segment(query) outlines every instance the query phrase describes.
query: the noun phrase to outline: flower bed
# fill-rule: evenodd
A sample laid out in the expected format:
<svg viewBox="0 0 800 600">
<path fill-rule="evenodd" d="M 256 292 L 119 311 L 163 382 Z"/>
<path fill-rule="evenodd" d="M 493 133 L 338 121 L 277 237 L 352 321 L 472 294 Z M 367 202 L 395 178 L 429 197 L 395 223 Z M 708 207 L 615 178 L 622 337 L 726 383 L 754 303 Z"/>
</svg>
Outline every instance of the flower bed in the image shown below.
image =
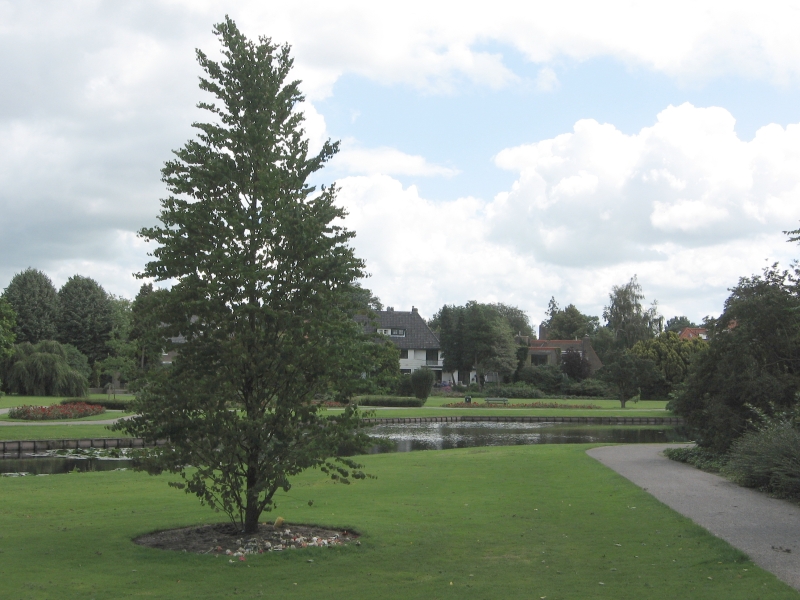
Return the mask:
<svg viewBox="0 0 800 600">
<path fill-rule="evenodd" d="M 532 408 L 555 409 L 601 409 L 602 407 L 591 404 L 566 404 L 554 402 L 537 402 L 522 404 L 493 404 L 489 405 L 480 403 L 467 403 L 462 402 L 458 403 L 452 403 L 444 404 L 443 407 L 458 408 Z"/>
<path fill-rule="evenodd" d="M 88 404 L 84 402 L 75 402 L 67 404 L 55 404 L 48 406 L 31 406 L 27 405 L 11 408 L 8 414 L 10 419 L 37 420 L 45 420 L 78 419 L 103 413 L 107 410 L 102 406 Z"/>
</svg>

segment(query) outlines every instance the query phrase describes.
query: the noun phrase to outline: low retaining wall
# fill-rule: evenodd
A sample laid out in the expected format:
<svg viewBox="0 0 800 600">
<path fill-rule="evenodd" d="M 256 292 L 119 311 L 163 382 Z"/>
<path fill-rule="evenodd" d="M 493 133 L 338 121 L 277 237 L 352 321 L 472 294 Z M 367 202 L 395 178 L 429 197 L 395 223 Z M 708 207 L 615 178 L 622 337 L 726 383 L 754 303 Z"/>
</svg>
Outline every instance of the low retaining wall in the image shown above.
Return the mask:
<svg viewBox="0 0 800 600">
<path fill-rule="evenodd" d="M 364 422 L 375 424 L 392 424 L 454 422 L 496 422 L 527 423 L 536 422 L 559 423 L 591 424 L 598 425 L 682 425 L 684 422 L 682 417 L 595 417 L 555 416 L 551 417 L 543 416 L 444 416 L 440 417 L 379 418 L 364 418 Z"/>
<path fill-rule="evenodd" d="M 85 449 L 96 448 L 106 449 L 111 448 L 138 448 L 150 446 L 165 445 L 164 440 L 156 443 L 146 443 L 142 438 L 95 438 L 93 439 L 68 439 L 44 440 L 0 441 L 0 454 L 16 454 L 22 452 L 37 452 L 51 450 Z"/>
</svg>

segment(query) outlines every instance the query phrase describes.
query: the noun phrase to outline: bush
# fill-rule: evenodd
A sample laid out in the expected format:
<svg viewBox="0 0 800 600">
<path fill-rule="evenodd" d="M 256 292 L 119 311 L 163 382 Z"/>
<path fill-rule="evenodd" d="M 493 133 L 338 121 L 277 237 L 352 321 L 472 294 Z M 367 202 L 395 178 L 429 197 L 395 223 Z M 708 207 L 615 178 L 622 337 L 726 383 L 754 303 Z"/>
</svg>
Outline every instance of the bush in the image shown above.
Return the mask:
<svg viewBox="0 0 800 600">
<path fill-rule="evenodd" d="M 398 381 L 397 390 L 397 396 L 403 396 L 405 397 L 413 395 L 413 389 L 411 381 L 411 374 L 402 374 Z"/>
<path fill-rule="evenodd" d="M 544 393 L 536 387 L 521 385 L 517 384 L 512 386 L 486 386 L 483 391 L 474 392 L 470 395 L 477 398 L 494 397 L 501 397 L 517 399 L 537 399 L 546 397 Z"/>
<path fill-rule="evenodd" d="M 561 390 L 564 395 L 594 397 L 612 397 L 612 392 L 608 385 L 602 381 L 597 379 L 585 379 L 579 382 L 573 382 L 567 383 L 561 386 Z"/>
<path fill-rule="evenodd" d="M 536 387 L 546 393 L 551 394 L 559 393 L 562 382 L 564 378 L 562 372 L 558 367 L 551 365 L 527 365 L 520 369 L 519 376 L 520 381 Z"/>
<path fill-rule="evenodd" d="M 741 485 L 748 487 L 759 488 L 779 496 L 789 498 L 800 498 L 800 432 L 793 428 L 790 422 L 771 423 L 760 430 L 747 432 L 732 443 L 728 460 L 722 472 Z"/>
<path fill-rule="evenodd" d="M 388 396 L 363 396 L 355 399 L 357 404 L 360 406 L 385 407 L 422 407 L 426 400 L 412 397 Z"/>
<path fill-rule="evenodd" d="M 77 419 L 104 413 L 106 409 L 101 406 L 88 404 L 84 402 L 72 402 L 67 404 L 55 404 L 48 406 L 28 406 L 28 405 L 11 408 L 8 414 L 10 419 L 39 420 Z"/>
<path fill-rule="evenodd" d="M 103 399 L 99 400 L 79 398 L 67 398 L 61 401 L 62 405 L 78 402 L 82 402 L 87 404 L 100 406 L 108 410 L 122 410 L 127 412 L 131 411 L 134 403 L 134 399 L 121 399 L 111 400 Z"/>
<path fill-rule="evenodd" d="M 727 456 L 701 447 L 680 447 L 678 448 L 671 448 L 664 450 L 664 455 L 673 460 L 694 466 L 702 470 L 715 473 L 720 471 L 725 465 L 727 461 Z"/>
<path fill-rule="evenodd" d="M 434 372 L 426 367 L 415 370 L 411 375 L 411 383 L 414 396 L 423 401 L 427 399 L 430 395 L 435 378 Z"/>
</svg>

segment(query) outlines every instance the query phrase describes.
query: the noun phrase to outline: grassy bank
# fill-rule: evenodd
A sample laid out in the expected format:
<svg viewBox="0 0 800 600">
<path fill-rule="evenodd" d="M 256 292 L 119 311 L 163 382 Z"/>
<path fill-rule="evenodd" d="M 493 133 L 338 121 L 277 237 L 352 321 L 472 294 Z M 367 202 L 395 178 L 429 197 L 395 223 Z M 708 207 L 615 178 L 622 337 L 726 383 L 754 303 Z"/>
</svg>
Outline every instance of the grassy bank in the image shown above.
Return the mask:
<svg viewBox="0 0 800 600">
<path fill-rule="evenodd" d="M 656 501 L 648 494 L 585 455 L 585 445 L 492 448 L 371 456 L 364 460 L 378 479 L 348 486 L 334 485 L 313 472 L 299 477 L 291 491 L 280 496 L 278 514 L 291 521 L 355 528 L 363 534 L 361 546 L 331 550 L 295 551 L 248 557 L 247 562 L 231 564 L 226 559 L 135 547 L 129 539 L 146 531 L 221 520 L 191 498 L 166 486 L 166 478 L 128 472 L 88 473 L 0 480 L 0 550 L 3 556 L 0 571 L 5 596 L 17 598 L 100 598 L 123 597 L 175 598 L 264 597 L 299 598 L 339 597 L 360 598 L 674 598 L 799 598 L 798 594 L 727 545 Z"/>
</svg>

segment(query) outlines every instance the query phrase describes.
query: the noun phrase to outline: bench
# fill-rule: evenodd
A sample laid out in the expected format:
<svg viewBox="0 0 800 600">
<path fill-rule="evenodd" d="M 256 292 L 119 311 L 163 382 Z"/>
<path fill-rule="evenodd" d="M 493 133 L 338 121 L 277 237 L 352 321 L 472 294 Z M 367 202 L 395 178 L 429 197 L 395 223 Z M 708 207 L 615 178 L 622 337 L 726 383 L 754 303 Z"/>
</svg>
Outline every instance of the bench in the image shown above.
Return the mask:
<svg viewBox="0 0 800 600">
<path fill-rule="evenodd" d="M 485 404 L 500 404 L 507 405 L 508 403 L 508 398 L 485 398 Z"/>
</svg>

